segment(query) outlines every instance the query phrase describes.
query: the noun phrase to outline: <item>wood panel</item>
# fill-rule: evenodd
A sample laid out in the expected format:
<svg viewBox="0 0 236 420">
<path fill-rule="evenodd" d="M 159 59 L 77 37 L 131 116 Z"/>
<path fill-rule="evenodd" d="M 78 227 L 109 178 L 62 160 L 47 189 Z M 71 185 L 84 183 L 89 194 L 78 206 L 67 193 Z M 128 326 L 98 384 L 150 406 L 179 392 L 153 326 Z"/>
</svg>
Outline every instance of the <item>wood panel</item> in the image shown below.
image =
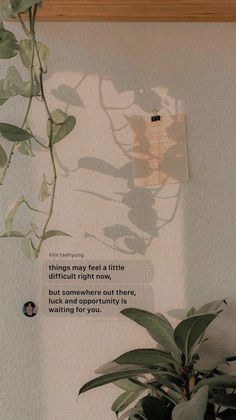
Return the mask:
<svg viewBox="0 0 236 420">
<path fill-rule="evenodd" d="M 236 0 L 217 0 L 213 1 L 203 0 L 187 0 L 183 1 L 179 0 L 44 0 L 44 5 L 40 15 L 40 20 L 53 21 L 196 21 L 200 22 L 221 21 L 236 21 Z"/>
</svg>

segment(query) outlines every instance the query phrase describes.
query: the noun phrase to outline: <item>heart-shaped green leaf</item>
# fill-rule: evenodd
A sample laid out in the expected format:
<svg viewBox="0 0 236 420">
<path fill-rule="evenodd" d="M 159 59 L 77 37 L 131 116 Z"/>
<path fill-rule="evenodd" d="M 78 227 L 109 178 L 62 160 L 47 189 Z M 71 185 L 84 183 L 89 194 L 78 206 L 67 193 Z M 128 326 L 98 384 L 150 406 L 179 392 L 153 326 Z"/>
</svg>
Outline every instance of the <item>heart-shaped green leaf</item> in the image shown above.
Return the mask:
<svg viewBox="0 0 236 420">
<path fill-rule="evenodd" d="M 26 140 L 28 141 L 23 141 L 19 144 L 17 149 L 19 153 L 20 153 L 27 156 L 34 156 L 32 149 L 31 140 Z"/>
<path fill-rule="evenodd" d="M 38 96 L 40 92 L 40 89 L 38 81 L 35 72 L 34 75 L 33 82 L 33 86 L 32 86 L 30 81 L 28 81 L 24 82 L 20 74 L 15 66 L 10 66 L 7 72 L 7 75 L 5 83 L 5 90 L 6 88 L 6 84 L 8 81 L 8 87 L 7 92 L 9 95 L 9 97 L 19 95 L 27 97 L 34 96 Z"/>
<path fill-rule="evenodd" d="M 30 68 L 31 66 L 32 60 L 33 46 L 33 42 L 28 39 L 24 39 L 26 40 L 21 40 L 19 44 L 19 51 L 22 63 L 25 67 Z M 45 65 L 49 52 L 49 50 L 47 46 L 39 42 L 37 42 L 37 47 L 42 64 Z"/>
<path fill-rule="evenodd" d="M 69 116 L 65 113 L 59 109 L 52 112 L 52 117 L 54 122 L 52 126 L 52 143 L 54 144 L 58 142 L 64 138 L 74 129 L 76 122 L 76 118 L 73 116 Z M 50 139 L 50 124 L 48 121 L 48 126 L 47 130 L 48 134 L 48 138 Z"/>
<path fill-rule="evenodd" d="M 18 52 L 19 48 L 18 43 L 15 36 L 12 32 L 8 31 L 3 28 L 3 29 L 0 30 L 0 58 L 3 59 L 9 59 L 16 56 Z"/>
</svg>

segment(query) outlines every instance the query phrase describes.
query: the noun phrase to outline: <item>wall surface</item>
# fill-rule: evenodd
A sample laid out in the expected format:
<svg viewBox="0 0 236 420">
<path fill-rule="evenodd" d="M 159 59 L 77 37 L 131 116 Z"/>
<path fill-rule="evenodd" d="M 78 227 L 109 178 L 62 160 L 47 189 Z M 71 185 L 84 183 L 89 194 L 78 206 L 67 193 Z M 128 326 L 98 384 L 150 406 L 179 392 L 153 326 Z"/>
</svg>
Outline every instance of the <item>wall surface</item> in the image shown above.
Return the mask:
<svg viewBox="0 0 236 420">
<path fill-rule="evenodd" d="M 236 24 L 82 23 L 39 23 L 38 28 L 41 41 L 49 45 L 51 52 L 45 85 L 51 108 L 61 107 L 77 117 L 78 122 L 74 133 L 57 146 L 57 162 L 60 184 L 56 200 L 55 225 L 74 235 L 71 241 L 56 239 L 46 245 L 39 260 L 33 263 L 23 257 L 18 242 L 10 239 L 1 239 L 1 287 L 0 326 L 2 334 L 1 347 L 1 416 L 6 420 L 77 420 L 87 419 L 110 420 L 115 417 L 109 409 L 118 390 L 110 385 L 87 394 L 76 400 L 79 387 L 94 376 L 94 369 L 128 349 L 153 345 L 152 341 L 141 329 L 122 317 L 101 320 L 81 318 L 51 318 L 41 313 L 31 321 L 20 313 L 22 304 L 29 299 L 41 303 L 43 262 L 47 260 L 49 252 L 66 251 L 81 251 L 89 259 L 149 260 L 155 265 L 153 285 L 156 312 L 185 308 L 219 298 L 230 297 L 230 304 L 211 332 L 215 357 L 235 353 L 236 338 L 235 323 L 236 264 L 235 260 L 236 238 L 236 170 L 236 99 Z M 122 132 L 122 128 L 135 116 L 151 112 L 154 108 L 174 114 L 179 111 L 186 113 L 188 150 L 191 175 L 190 181 L 182 184 L 168 185 L 158 191 L 153 209 L 158 226 L 158 235 L 153 235 L 144 214 L 136 220 L 136 230 L 151 241 L 143 254 L 130 256 L 113 249 L 104 234 L 104 227 L 114 224 L 134 225 L 134 220 L 129 207 L 118 201 L 130 190 L 130 178 L 124 170 L 127 160 L 119 143 L 131 140 L 132 130 Z M 6 182 L 1 191 L 0 219 L 2 231 L 7 210 L 11 201 L 23 194 L 36 202 L 42 172 L 49 170 L 45 153 L 39 152 L 33 160 L 21 155 L 12 163 Z M 1 119 L 9 122 L 22 121 L 23 101 L 16 105 L 11 101 L 1 113 Z M 32 125 L 40 132 L 45 116 L 38 105 L 33 108 Z M 29 214 L 23 211 L 19 223 L 24 225 Z M 5 63 L 0 73 L 4 77 L 6 69 Z M 163 218 L 168 222 L 161 228 Z"/>
</svg>

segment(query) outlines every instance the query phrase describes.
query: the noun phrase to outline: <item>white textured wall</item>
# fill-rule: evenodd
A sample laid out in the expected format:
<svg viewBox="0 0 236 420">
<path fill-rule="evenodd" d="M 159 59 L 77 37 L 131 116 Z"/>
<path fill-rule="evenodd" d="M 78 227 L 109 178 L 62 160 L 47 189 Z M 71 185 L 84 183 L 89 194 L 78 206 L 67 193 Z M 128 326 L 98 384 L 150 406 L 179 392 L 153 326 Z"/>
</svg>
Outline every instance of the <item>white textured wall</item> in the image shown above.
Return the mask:
<svg viewBox="0 0 236 420">
<path fill-rule="evenodd" d="M 134 102 L 130 112 L 147 112 L 158 106 L 155 91 L 161 95 L 161 107 L 166 106 L 172 111 L 183 110 L 186 114 L 191 178 L 190 182 L 181 186 L 181 197 L 173 222 L 160 231 L 159 237 L 153 241 L 144 258 L 153 262 L 155 267 L 154 286 L 157 312 L 184 307 L 235 294 L 236 204 L 236 99 L 236 24 L 192 24 L 60 23 L 39 25 L 40 39 L 51 47 L 49 72 L 46 84 L 50 105 L 56 107 L 66 105 L 53 95 L 60 85 L 67 84 L 73 88 L 84 78 L 77 90 L 81 100 L 68 109 L 79 118 L 77 128 L 67 142 L 58 146 L 58 155 L 66 168 L 75 169 L 79 157 L 92 156 L 104 158 L 117 167 L 122 165 L 124 157 L 111 141 L 112 137 L 109 120 L 101 105 L 99 94 L 99 81 L 104 80 L 104 93 L 107 102 L 120 106 Z M 42 264 L 50 250 L 82 250 L 88 258 L 123 258 L 114 251 L 84 238 L 84 232 L 99 233 L 107 222 L 127 221 L 127 212 L 123 207 L 78 193 L 76 189 L 87 188 L 116 197 L 115 192 L 124 191 L 124 181 L 100 176 L 84 169 L 65 178 L 66 170 L 60 167 L 60 188 L 57 198 L 57 213 L 55 217 L 55 227 L 62 226 L 76 234 L 70 243 L 56 240 L 47 245 L 39 261 L 34 264 L 22 258 L 18 245 L 9 239 L 1 243 L 1 287 L 0 326 L 2 335 L 1 344 L 1 416 L 6 420 L 78 420 L 111 420 L 113 416 L 109 408 L 117 392 L 114 387 L 108 386 L 85 395 L 76 404 L 76 395 L 79 387 L 93 376 L 94 369 L 123 351 L 138 346 L 151 345 L 152 341 L 141 330 L 122 318 L 110 320 L 50 319 L 41 314 L 31 321 L 21 314 L 21 304 L 30 299 L 40 302 L 42 278 Z M 36 187 L 45 161 L 43 153 L 29 164 L 27 158 L 21 157 L 14 162 L 2 192 L 1 213 L 1 225 L 9 202 L 23 191 L 36 200 Z M 221 353 L 235 353 L 235 307 L 232 302 L 214 334 Z M 167 218 L 173 209 L 173 203 L 164 203 L 159 200 L 155 209 Z M 21 107 L 14 108 L 10 106 L 3 120 L 12 121 L 21 117 Z M 118 125 L 123 121 L 124 111 L 113 116 Z M 36 107 L 34 113 L 34 123 L 37 128 Z"/>
</svg>

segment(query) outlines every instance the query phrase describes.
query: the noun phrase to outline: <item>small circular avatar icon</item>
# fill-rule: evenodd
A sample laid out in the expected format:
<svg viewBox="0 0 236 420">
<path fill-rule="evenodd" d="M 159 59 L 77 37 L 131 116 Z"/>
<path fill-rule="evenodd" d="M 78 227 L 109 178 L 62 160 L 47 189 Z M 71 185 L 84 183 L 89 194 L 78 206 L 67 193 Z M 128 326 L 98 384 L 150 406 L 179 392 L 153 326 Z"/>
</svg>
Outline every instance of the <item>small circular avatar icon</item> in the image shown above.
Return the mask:
<svg viewBox="0 0 236 420">
<path fill-rule="evenodd" d="M 34 302 L 30 301 L 26 302 L 23 306 L 23 312 L 25 316 L 29 317 L 33 317 L 37 315 L 38 309 Z"/>
</svg>

